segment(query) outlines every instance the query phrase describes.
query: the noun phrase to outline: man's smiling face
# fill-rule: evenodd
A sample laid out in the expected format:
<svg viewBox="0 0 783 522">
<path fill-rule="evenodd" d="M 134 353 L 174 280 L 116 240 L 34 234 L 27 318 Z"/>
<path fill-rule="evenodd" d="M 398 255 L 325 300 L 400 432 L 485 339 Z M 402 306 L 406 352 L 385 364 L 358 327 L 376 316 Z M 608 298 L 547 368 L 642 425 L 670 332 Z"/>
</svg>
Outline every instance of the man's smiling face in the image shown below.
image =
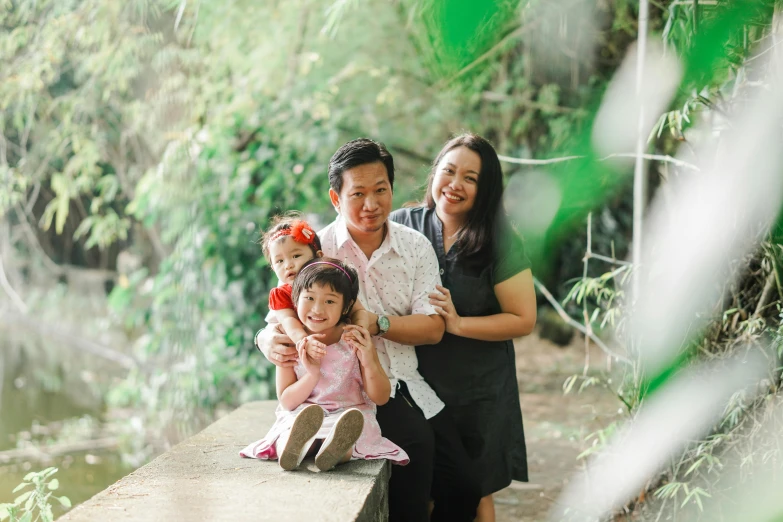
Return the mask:
<svg viewBox="0 0 783 522">
<path fill-rule="evenodd" d="M 374 162 L 365 164 L 346 170 L 342 173 L 342 188 L 340 194 L 330 189 L 330 196 L 332 203 L 344 219 L 350 233 L 369 234 L 381 231 L 392 209 L 392 190 L 386 168 L 382 162 Z"/>
</svg>

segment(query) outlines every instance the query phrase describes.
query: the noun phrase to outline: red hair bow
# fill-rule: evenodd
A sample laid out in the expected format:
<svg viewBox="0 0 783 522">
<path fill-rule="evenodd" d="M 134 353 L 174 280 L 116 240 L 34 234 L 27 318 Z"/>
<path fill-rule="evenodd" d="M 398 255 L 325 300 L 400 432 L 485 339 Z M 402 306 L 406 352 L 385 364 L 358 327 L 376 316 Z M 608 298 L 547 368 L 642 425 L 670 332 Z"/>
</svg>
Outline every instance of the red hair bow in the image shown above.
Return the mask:
<svg viewBox="0 0 783 522">
<path fill-rule="evenodd" d="M 306 221 L 298 220 L 293 222 L 290 229 L 292 238 L 297 242 L 303 244 L 309 244 L 313 243 L 316 234 Z"/>
</svg>

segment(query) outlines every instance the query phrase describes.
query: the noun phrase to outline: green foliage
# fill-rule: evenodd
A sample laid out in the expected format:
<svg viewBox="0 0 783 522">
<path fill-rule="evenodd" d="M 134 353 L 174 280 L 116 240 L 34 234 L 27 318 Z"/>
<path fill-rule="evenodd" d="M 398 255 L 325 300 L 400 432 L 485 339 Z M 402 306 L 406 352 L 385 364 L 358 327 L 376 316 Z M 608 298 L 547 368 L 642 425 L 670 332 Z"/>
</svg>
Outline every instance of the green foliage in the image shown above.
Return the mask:
<svg viewBox="0 0 783 522">
<path fill-rule="evenodd" d="M 14 2 L 0 9 L 0 22 L 10 30 L 0 32 L 0 59 L 4 65 L 0 74 L 0 135 L 5 146 L 1 147 L 0 166 L 8 177 L 24 176 L 25 184 L 12 184 L 3 191 L 3 211 L 19 206 L 29 186 L 43 187 L 41 195 L 46 206 L 41 218 L 41 226 L 46 229 L 53 225 L 58 233 L 62 233 L 73 203 L 87 201 L 89 206 L 79 225 L 79 235 L 88 238 L 88 245 L 105 246 L 126 235 L 131 222 L 123 214 L 123 206 L 133 195 L 133 185 L 150 161 L 152 152 L 146 149 L 147 139 L 156 135 L 157 119 L 141 113 L 137 97 L 144 87 L 142 77 L 151 72 L 145 66 L 165 43 L 164 34 L 149 29 L 134 8 L 140 4 L 92 1 L 74 3 L 44 0 Z"/>
<path fill-rule="evenodd" d="M 764 78 L 764 70 L 756 63 L 744 60 L 770 30 L 773 2 L 720 3 L 716 6 L 702 6 L 696 16 L 690 4 L 671 4 L 663 34 L 664 43 L 685 60 L 687 73 L 673 109 L 662 114 L 648 139 L 659 152 L 673 155 L 683 143 L 692 139 L 698 122 L 708 115 L 729 113 L 743 101 L 735 95 L 749 76 Z M 779 319 L 773 312 L 781 310 L 780 249 L 773 227 L 768 240 L 752 257 L 735 260 L 730 281 L 738 281 L 726 287 L 726 296 L 712 308 L 708 326 L 684 339 L 676 357 L 654 375 L 649 375 L 633 360 L 613 374 L 601 371 L 572 376 L 563 384 L 566 392 L 595 385 L 608 387 L 626 405 L 631 419 L 637 414 L 645 396 L 654 394 L 683 369 L 696 362 L 721 361 L 746 350 L 766 350 L 770 340 L 777 353 L 781 350 Z M 665 509 L 672 508 L 675 518 L 678 511 L 690 508 L 701 514 L 708 499 L 718 495 L 723 456 L 730 451 L 743 455 L 741 469 L 751 465 L 756 459 L 775 460 L 781 457 L 778 447 L 760 447 L 758 434 L 761 424 L 770 422 L 768 410 L 777 403 L 778 384 L 781 376 L 779 368 L 769 379 L 759 384 L 760 398 L 750 399 L 746 390 L 734 393 L 708 437 L 689 444 L 658 477 L 652 477 L 648 486 L 657 502 L 650 506 L 654 517 L 661 518 Z M 588 241 L 583 276 L 574 282 L 564 300 L 573 314 L 579 316 L 588 328 L 597 330 L 614 323 L 615 338 L 628 347 L 627 353 L 634 354 L 634 343 L 643 343 L 644 339 L 626 339 L 623 321 L 630 305 L 622 300 L 621 286 L 615 286 L 619 273 L 630 273 L 621 269 L 593 275 L 586 264 L 594 251 Z M 605 448 L 616 430 L 613 425 L 589 435 L 588 447 L 580 457 L 591 455 Z M 660 184 L 665 185 L 669 176 L 692 175 L 661 164 L 657 169 L 661 177 Z M 622 383 L 615 392 L 609 384 L 614 380 Z M 713 132 L 722 132 L 716 125 Z"/>
<path fill-rule="evenodd" d="M 252 334 L 262 323 L 271 276 L 255 242 L 273 214 L 298 208 L 315 215 L 328 213 L 326 165 L 331 152 L 345 139 L 368 134 L 385 141 L 397 158 L 399 201 L 408 200 L 422 178 L 410 176 L 429 160 L 449 133 L 467 127 L 495 139 L 500 151 L 525 154 L 569 143 L 586 114 L 578 107 L 588 90 L 565 89 L 550 79 L 539 80 L 528 74 L 520 41 L 520 3 L 509 1 L 455 5 L 429 1 L 370 6 L 360 2 L 336 1 L 325 10 L 309 0 L 283 3 L 235 2 L 228 11 L 218 4 L 157 1 L 64 3 L 24 0 L 3 9 L 2 24 L 10 30 L 0 37 L 4 67 L 0 74 L 0 103 L 4 109 L 0 129 L 10 152 L 0 160 L 4 177 L 13 181 L 0 189 L 1 209 L 105 252 L 120 240 L 138 249 L 149 243 L 151 263 L 133 273 L 122 273 L 108 301 L 135 339 L 133 350 L 143 364 L 110 394 L 110 404 L 142 408 L 161 430 L 172 424 L 209 421 L 213 407 L 269 396 L 270 368 L 252 347 Z"/>
<path fill-rule="evenodd" d="M 329 149 L 312 140 L 306 147 L 294 140 L 296 122 L 289 119 L 284 125 L 271 116 L 263 127 L 256 129 L 257 137 L 243 151 L 234 150 L 235 136 L 243 132 L 243 122 L 238 120 L 234 129 L 204 128 L 196 142 L 202 149 L 189 168 L 191 172 L 184 190 L 181 179 L 170 189 L 161 186 L 160 169 L 151 172 L 143 179 L 132 209 L 135 218 L 159 224 L 163 238 L 171 239 L 171 253 L 153 278 L 135 277 L 126 287 L 118 286 L 109 298 L 128 314 L 133 327 L 148 333 L 137 343 L 143 359 L 155 363 L 132 375 L 112 396 L 117 404 L 133 404 L 147 407 L 163 425 L 181 418 L 208 420 L 210 410 L 218 405 L 235 405 L 254 398 L 269 398 L 270 368 L 253 347 L 252 338 L 267 309 L 266 296 L 274 281 L 257 243 L 261 230 L 272 215 L 291 208 L 325 209 L 328 184 L 319 167 L 323 161 L 317 151 Z M 170 145 L 163 172 L 184 168 L 192 141 Z M 320 138 L 328 144 L 331 138 L 327 133 Z"/>
<path fill-rule="evenodd" d="M 31 472 L 26 475 L 21 483 L 14 489 L 13 493 L 25 491 L 15 498 L 13 503 L 0 504 L 0 521 L 19 522 L 52 522 L 54 518 L 50 499 L 54 498 L 63 508 L 71 508 L 71 501 L 66 496 L 54 497 L 52 493 L 59 488 L 59 480 L 52 476 L 57 472 L 57 468 L 51 467 L 38 472 Z"/>
<path fill-rule="evenodd" d="M 214 409 L 270 396 L 271 367 L 254 349 L 251 336 L 262 323 L 272 276 L 255 242 L 273 214 L 290 209 L 302 210 L 323 221 L 330 219 L 325 170 L 330 154 L 344 141 L 364 134 L 385 141 L 397 163 L 396 203 L 417 197 L 426 166 L 449 133 L 469 129 L 490 138 L 502 154 L 524 158 L 574 154 L 584 158 L 545 170 L 561 190 L 563 203 L 546 237 L 528 238 L 541 249 L 532 253 L 557 282 L 583 274 L 563 296 L 567 309 L 598 333 L 611 326 L 622 334 L 625 299 L 621 286 L 631 267 L 594 261 L 583 272 L 581 224 L 590 211 L 596 216 L 591 251 L 622 260 L 631 237 L 626 175 L 596 161 L 590 140 L 590 127 L 607 82 L 636 34 L 635 3 L 606 1 L 595 5 L 596 28 L 586 28 L 577 14 L 547 12 L 547 2 L 406 0 L 376 3 L 336 0 L 325 6 L 312 0 L 281 2 L 235 1 L 229 8 L 218 2 L 21 0 L 0 5 L 0 214 L 63 234 L 107 253 L 118 241 L 137 249 L 149 242 L 152 253 L 145 267 L 121 275 L 108 300 L 134 340 L 131 348 L 142 364 L 110 393 L 110 405 L 141 409 L 154 434 L 178 438 L 211 419 Z M 652 11 L 650 27 L 693 68 L 670 110 L 663 114 L 649 139 L 658 152 L 674 154 L 705 112 L 721 109 L 742 73 L 741 61 L 764 32 L 771 3 L 742 1 L 698 8 L 680 3 Z M 728 350 L 734 341 L 769 334 L 765 314 L 747 314 L 752 301 L 721 307 L 718 326 L 688 347 L 695 352 Z M 630 372 L 615 392 L 633 414 L 643 393 L 638 373 Z M 567 392 L 595 384 L 613 388 L 607 375 L 582 375 L 567 381 Z M 736 429 L 751 406 L 738 399 L 726 416 L 725 430 Z M 712 468 L 703 451 L 670 485 Z M 558 40 L 559 35 L 600 34 L 598 57 L 581 54 L 589 45 L 577 38 Z M 780 245 L 770 245 L 766 273 L 773 273 L 780 293 Z M 670 494 L 699 505 L 706 496 L 694 485 Z M 546 42 L 566 58 L 552 61 L 535 50 L 536 41 Z M 591 448 L 600 448 L 614 427 L 591 438 Z M 144 437 L 132 437 L 139 450 L 147 446 Z M 653 170 L 668 176 L 667 165 L 654 164 Z M 524 169 L 504 164 L 509 177 Z M 738 13 L 729 24 L 724 13 Z"/>
</svg>

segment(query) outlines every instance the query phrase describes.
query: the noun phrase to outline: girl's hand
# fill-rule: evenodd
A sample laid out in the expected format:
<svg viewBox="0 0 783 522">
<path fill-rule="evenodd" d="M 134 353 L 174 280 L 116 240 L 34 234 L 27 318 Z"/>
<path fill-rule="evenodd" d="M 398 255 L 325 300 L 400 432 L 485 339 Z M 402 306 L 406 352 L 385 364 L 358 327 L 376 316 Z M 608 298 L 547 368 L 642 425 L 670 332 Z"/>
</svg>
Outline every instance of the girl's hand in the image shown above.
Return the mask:
<svg viewBox="0 0 783 522">
<path fill-rule="evenodd" d="M 320 358 L 314 358 L 309 355 L 307 348 L 310 341 L 309 335 L 297 343 L 296 347 L 299 358 L 308 374 L 315 375 L 320 375 Z"/>
<path fill-rule="evenodd" d="M 450 291 L 441 285 L 435 285 L 438 292 L 429 294 L 430 304 L 435 305 L 438 314 L 442 316 L 446 324 L 446 331 L 455 335 L 460 335 L 461 318 L 457 313 L 451 298 Z"/>
<path fill-rule="evenodd" d="M 366 368 L 373 364 L 377 359 L 377 354 L 374 343 L 369 332 L 365 327 L 356 325 L 346 325 L 343 334 L 343 338 L 354 350 L 362 366 Z"/>
<path fill-rule="evenodd" d="M 306 352 L 311 359 L 320 361 L 326 354 L 327 345 L 326 345 L 318 339 L 324 338 L 324 334 L 312 334 L 304 338 L 306 342 Z"/>
</svg>

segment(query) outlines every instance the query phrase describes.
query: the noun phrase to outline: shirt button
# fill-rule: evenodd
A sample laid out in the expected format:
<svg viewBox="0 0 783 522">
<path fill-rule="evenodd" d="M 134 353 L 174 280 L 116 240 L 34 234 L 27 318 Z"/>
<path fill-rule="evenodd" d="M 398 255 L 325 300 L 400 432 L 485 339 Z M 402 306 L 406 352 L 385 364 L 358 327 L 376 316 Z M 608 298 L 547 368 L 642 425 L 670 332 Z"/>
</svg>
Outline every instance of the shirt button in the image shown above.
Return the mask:
<svg viewBox="0 0 783 522">
<path fill-rule="evenodd" d="M 444 269 L 441 268 L 440 271 L 440 275 L 443 275 L 444 273 Z"/>
</svg>

